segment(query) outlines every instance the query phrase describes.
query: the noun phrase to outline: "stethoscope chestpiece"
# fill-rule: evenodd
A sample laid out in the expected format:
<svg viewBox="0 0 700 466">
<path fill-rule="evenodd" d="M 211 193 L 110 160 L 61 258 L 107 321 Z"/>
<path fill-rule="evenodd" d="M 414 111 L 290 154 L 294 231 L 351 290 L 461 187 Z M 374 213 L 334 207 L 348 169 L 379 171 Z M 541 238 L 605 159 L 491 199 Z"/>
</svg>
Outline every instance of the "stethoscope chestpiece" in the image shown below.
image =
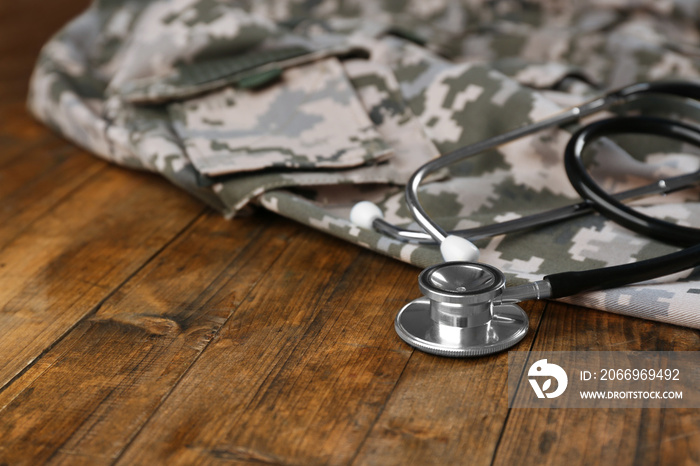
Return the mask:
<svg viewBox="0 0 700 466">
<path fill-rule="evenodd" d="M 505 286 L 505 277 L 501 271 L 485 264 L 468 262 L 448 262 L 425 269 L 419 276 L 419 287 L 425 297 L 414 300 L 399 311 L 395 321 L 395 328 L 400 338 L 410 345 L 422 351 L 442 356 L 459 357 L 470 357 L 486 355 L 504 350 L 518 343 L 527 333 L 529 321 L 525 312 L 518 305 L 499 303 Z"/>
</svg>

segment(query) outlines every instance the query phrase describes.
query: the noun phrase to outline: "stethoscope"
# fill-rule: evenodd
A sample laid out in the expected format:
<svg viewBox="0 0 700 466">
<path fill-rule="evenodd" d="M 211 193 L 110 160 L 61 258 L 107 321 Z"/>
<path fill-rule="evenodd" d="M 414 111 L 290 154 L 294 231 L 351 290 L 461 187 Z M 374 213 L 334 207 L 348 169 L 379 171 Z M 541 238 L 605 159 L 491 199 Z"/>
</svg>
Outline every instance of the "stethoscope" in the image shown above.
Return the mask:
<svg viewBox="0 0 700 466">
<path fill-rule="evenodd" d="M 426 163 L 413 174 L 406 187 L 406 203 L 413 217 L 424 232 L 402 229 L 385 221 L 378 206 L 366 201 L 356 204 L 351 211 L 351 221 L 360 226 L 374 229 L 401 241 L 439 244 L 444 263 L 424 269 L 418 277 L 419 288 L 424 296 L 414 300 L 400 310 L 395 320 L 395 328 L 400 338 L 410 345 L 425 352 L 443 356 L 464 357 L 486 355 L 510 348 L 524 338 L 530 325 L 527 315 L 516 303 L 534 299 L 561 298 L 588 291 L 614 288 L 671 274 L 700 264 L 700 229 L 675 224 L 646 215 L 623 204 L 623 200 L 653 194 L 663 194 L 689 187 L 700 180 L 700 171 L 661 180 L 647 186 L 611 195 L 598 185 L 588 173 L 582 161 L 582 153 L 593 142 L 605 137 L 620 134 L 648 134 L 673 138 L 700 147 L 700 129 L 681 122 L 647 116 L 617 117 L 594 122 L 576 131 L 566 146 L 564 160 L 567 176 L 584 202 L 527 217 L 478 228 L 448 232 L 433 221 L 420 204 L 418 190 L 424 179 L 437 170 L 485 151 L 548 128 L 573 123 L 586 116 L 649 94 L 669 95 L 700 101 L 700 85 L 686 82 L 635 83 L 547 119 L 462 148 Z M 541 280 L 507 288 L 504 274 L 495 267 L 478 262 L 479 250 L 470 240 L 497 235 L 545 224 L 588 213 L 594 210 L 630 230 L 686 249 L 663 256 L 634 263 L 578 272 L 565 272 L 548 275 Z"/>
</svg>

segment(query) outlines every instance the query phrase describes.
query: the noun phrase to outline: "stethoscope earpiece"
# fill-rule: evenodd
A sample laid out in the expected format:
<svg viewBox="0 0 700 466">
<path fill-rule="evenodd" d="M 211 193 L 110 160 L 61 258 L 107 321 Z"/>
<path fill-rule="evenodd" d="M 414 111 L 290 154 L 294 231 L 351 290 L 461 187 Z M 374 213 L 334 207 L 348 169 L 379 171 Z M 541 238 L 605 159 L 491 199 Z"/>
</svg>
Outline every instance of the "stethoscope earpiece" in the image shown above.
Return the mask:
<svg viewBox="0 0 700 466">
<path fill-rule="evenodd" d="M 373 222 L 378 219 L 383 219 L 383 214 L 380 208 L 375 204 L 369 201 L 362 201 L 355 204 L 350 211 L 350 221 L 354 224 L 369 230 L 373 229 Z"/>
<path fill-rule="evenodd" d="M 473 262 L 479 261 L 480 251 L 472 242 L 465 238 L 454 235 L 448 235 L 440 244 L 440 252 L 446 262 L 464 261 Z"/>
</svg>

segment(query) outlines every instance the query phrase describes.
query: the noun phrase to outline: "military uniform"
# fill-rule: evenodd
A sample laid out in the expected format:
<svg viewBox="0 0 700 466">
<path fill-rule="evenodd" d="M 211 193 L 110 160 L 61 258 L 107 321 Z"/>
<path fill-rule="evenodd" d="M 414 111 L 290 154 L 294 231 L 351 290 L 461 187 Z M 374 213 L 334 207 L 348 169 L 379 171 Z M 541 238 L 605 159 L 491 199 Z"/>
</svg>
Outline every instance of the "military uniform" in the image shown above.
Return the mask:
<svg viewBox="0 0 700 466">
<path fill-rule="evenodd" d="M 332 1 L 98 0 L 45 45 L 32 79 L 28 107 L 41 120 L 81 146 L 114 163 L 157 172 L 229 217 L 248 213 L 260 206 L 389 256 L 423 267 L 441 261 L 437 247 L 401 243 L 349 223 L 349 208 L 360 199 L 378 203 L 390 222 L 415 227 L 403 200 L 403 185 L 415 169 L 435 156 L 547 117 L 609 89 L 639 81 L 665 79 L 697 80 L 700 75 L 699 2 L 690 0 L 506 1 L 488 0 Z M 446 228 L 463 228 L 515 218 L 566 204 L 578 199 L 565 174 L 561 158 L 573 126 L 543 132 L 464 161 L 438 173 L 420 191 L 426 209 Z M 515 283 L 563 270 L 580 270 L 635 261 L 674 251 L 676 247 L 638 236 L 595 214 L 530 231 L 478 241 L 484 262 L 500 267 Z M 617 191 L 645 184 L 656 178 L 699 169 L 697 151 L 678 142 L 635 136 L 597 143 L 590 170 L 604 186 Z M 684 325 L 700 311 L 700 273 L 695 269 L 647 284 L 579 295 L 568 300 L 589 307 Z M 669 195 L 639 209 L 685 225 L 700 227 L 700 190 L 693 189 Z M 640 100 L 627 110 L 698 120 L 698 110 L 683 101 Z"/>
</svg>

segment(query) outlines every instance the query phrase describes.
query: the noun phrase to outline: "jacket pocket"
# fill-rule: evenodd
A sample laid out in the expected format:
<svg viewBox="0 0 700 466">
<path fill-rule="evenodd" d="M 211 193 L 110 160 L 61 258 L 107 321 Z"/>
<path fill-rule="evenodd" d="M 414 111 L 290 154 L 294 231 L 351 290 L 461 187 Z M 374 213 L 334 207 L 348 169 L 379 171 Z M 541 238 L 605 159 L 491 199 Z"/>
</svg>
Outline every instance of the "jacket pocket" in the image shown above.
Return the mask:
<svg viewBox="0 0 700 466">
<path fill-rule="evenodd" d="M 168 108 L 174 129 L 183 142 L 189 158 L 198 171 L 209 176 L 214 176 L 267 169 L 323 169 L 346 168 L 384 160 L 391 155 L 391 151 L 378 134 L 359 101 L 339 62 L 333 57 L 284 70 L 280 84 L 257 91 L 227 87 L 202 96 L 170 104 Z"/>
</svg>

